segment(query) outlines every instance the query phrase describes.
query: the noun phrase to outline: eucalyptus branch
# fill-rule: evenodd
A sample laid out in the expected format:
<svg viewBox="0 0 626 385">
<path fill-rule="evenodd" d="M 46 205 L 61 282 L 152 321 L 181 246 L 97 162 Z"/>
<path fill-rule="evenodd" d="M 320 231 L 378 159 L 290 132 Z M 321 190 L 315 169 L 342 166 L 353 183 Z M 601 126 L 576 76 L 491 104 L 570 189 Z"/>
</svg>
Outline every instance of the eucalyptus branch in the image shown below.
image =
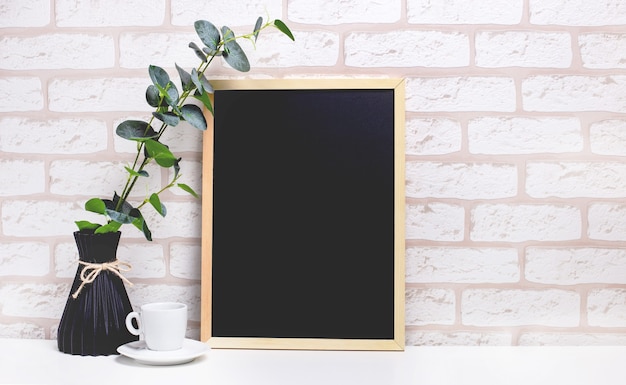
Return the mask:
<svg viewBox="0 0 626 385">
<path fill-rule="evenodd" d="M 168 127 L 177 125 L 184 120 L 199 130 L 206 130 L 207 123 L 201 108 L 193 104 L 185 104 L 190 97 L 197 99 L 209 111 L 213 114 L 213 107 L 209 96 L 214 90 L 204 74 L 217 56 L 221 57 L 235 70 L 246 72 L 250 69 L 249 61 L 237 40 L 246 39 L 251 41 L 254 47 L 260 31 L 273 26 L 294 41 L 293 35 L 287 26 L 279 19 L 263 23 L 263 18 L 258 18 L 252 32 L 236 36 L 230 28 L 224 26 L 219 30 L 208 21 L 199 20 L 194 23 L 194 28 L 204 47 L 200 48 L 196 43 L 190 42 L 189 46 L 201 61 L 199 65 L 188 72 L 176 65 L 182 87 L 181 94 L 167 72 L 162 68 L 151 65 L 148 70 L 152 84 L 146 89 L 146 102 L 155 109 L 149 121 L 129 120 L 120 123 L 116 129 L 116 134 L 122 138 L 136 142 L 137 151 L 131 167 L 125 166 L 128 175 L 120 196 L 115 191 L 111 199 L 92 198 L 85 203 L 85 210 L 103 215 L 108 219 L 105 225 L 83 221 L 76 221 L 79 231 L 87 230 L 102 233 L 117 231 L 123 224 L 132 224 L 143 232 L 146 239 L 151 240 L 151 233 L 140 210 L 148 203 L 161 215 L 165 216 L 167 212 L 159 197 L 163 192 L 176 186 L 197 198 L 198 196 L 192 188 L 182 183 L 177 183 L 180 177 L 180 161 L 160 139 Z M 172 181 L 143 200 L 136 208 L 127 201 L 140 178 L 150 177 L 145 168 L 153 161 L 163 168 L 172 168 L 174 173 Z M 153 125 L 157 120 L 162 123 L 156 132 Z"/>
</svg>

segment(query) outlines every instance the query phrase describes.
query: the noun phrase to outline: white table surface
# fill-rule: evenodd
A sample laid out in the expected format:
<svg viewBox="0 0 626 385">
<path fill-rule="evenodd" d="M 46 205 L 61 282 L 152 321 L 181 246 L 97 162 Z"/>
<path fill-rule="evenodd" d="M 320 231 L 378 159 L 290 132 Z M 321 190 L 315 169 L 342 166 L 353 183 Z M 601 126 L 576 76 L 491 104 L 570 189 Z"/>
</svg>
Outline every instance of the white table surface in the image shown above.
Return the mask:
<svg viewBox="0 0 626 385">
<path fill-rule="evenodd" d="M 81 357 L 59 353 L 54 340 L 0 339 L 0 384 L 78 384 L 85 385 L 108 384 L 159 384 L 176 385 L 180 384 L 253 385 L 259 384 L 284 385 L 380 384 L 471 385 L 544 385 L 609 385 L 626 384 L 626 347 L 408 347 L 402 352 L 239 350 L 213 349 L 191 363 L 174 366 L 144 366 L 124 356 Z"/>
</svg>

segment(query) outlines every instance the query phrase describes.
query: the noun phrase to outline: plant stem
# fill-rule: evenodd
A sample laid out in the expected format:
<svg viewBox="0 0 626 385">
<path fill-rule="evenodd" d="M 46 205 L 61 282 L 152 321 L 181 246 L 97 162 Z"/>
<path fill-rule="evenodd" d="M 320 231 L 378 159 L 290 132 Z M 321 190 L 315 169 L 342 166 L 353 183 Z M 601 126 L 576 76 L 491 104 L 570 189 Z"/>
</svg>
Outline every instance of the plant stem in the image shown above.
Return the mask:
<svg viewBox="0 0 626 385">
<path fill-rule="evenodd" d="M 135 175 L 129 174 L 125 185 L 119 200 L 116 205 L 115 211 L 119 211 L 123 204 L 129 197 L 139 177 Z M 144 147 L 144 143 L 139 141 L 137 148 L 137 153 L 134 160 L 132 168 L 133 171 L 140 172 L 150 163 L 151 159 L 147 157 L 141 162 L 140 167 L 136 169 L 142 151 Z M 206 62 L 202 62 L 197 68 L 198 76 L 202 77 L 215 57 L 213 54 Z M 183 92 L 176 107 L 182 107 L 189 96 L 196 88 L 183 91 Z M 164 133 L 168 125 L 163 122 L 157 134 L 156 140 L 158 140 Z M 159 191 L 157 195 L 174 186 L 174 181 Z M 155 119 L 153 115 L 148 123 L 148 127 L 150 127 Z M 142 204 L 138 208 L 142 207 L 146 203 L 145 199 Z M 161 104 L 163 97 L 159 101 L 159 105 Z M 158 110 L 161 107 L 157 107 Z"/>
</svg>

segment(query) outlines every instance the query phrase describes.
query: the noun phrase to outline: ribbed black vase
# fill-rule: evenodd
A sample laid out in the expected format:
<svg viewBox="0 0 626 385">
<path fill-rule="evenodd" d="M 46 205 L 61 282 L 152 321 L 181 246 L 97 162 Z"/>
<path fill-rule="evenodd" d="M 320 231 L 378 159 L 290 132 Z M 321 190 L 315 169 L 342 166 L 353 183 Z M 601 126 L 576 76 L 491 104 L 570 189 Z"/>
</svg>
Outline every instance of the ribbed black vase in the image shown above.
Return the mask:
<svg viewBox="0 0 626 385">
<path fill-rule="evenodd" d="M 79 264 L 65 308 L 59 325 L 57 338 L 58 348 L 61 352 L 75 355 L 92 356 L 118 354 L 117 347 L 126 343 L 137 340 L 139 338 L 129 333 L 125 325 L 125 317 L 133 310 L 123 281 L 115 272 L 107 270 L 100 272 L 92 283 L 85 284 L 76 298 L 71 297 L 79 288 L 81 284 L 81 272 L 84 266 Z M 95 234 L 91 232 L 77 231 L 74 235 L 79 255 L 79 260 L 84 262 L 98 264 L 114 262 L 120 238 L 121 232 L 111 233 Z"/>
</svg>

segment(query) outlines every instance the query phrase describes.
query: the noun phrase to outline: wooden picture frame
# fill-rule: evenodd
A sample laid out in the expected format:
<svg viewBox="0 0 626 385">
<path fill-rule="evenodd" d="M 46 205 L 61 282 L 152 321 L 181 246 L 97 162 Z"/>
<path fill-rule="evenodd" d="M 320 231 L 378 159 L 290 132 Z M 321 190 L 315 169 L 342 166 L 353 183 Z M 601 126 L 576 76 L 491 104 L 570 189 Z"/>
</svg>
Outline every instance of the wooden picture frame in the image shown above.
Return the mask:
<svg viewBox="0 0 626 385">
<path fill-rule="evenodd" d="M 206 113 L 208 125 L 203 141 L 201 339 L 214 348 L 349 350 L 404 350 L 404 269 L 405 235 L 404 156 L 405 96 L 403 79 L 271 79 L 267 80 L 213 80 L 215 114 Z"/>
</svg>

